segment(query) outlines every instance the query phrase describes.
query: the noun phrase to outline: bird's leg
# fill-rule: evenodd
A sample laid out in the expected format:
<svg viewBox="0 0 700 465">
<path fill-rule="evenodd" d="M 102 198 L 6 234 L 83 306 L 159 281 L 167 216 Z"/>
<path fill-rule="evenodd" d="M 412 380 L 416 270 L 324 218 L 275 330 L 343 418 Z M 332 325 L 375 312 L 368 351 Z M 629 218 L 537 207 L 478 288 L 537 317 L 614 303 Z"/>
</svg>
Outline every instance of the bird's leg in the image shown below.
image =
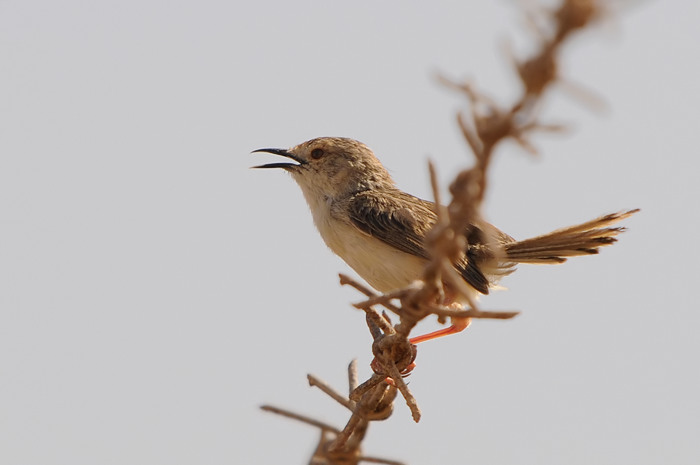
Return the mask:
<svg viewBox="0 0 700 465">
<path fill-rule="evenodd" d="M 415 344 L 449 335 L 461 332 L 469 326 L 472 318 L 466 317 L 458 318 L 453 316 L 451 326 L 426 334 L 414 337 L 408 340 L 411 344 Z"/>
<path fill-rule="evenodd" d="M 416 349 L 415 344 L 460 332 L 467 328 L 471 322 L 471 317 L 455 317 L 453 316 L 449 327 L 426 334 L 414 337 L 408 340 L 412 348 L 412 355 L 413 359 L 410 362 L 404 369 L 400 370 L 400 376 L 407 377 L 416 366 L 415 358 L 416 354 Z M 387 373 L 375 352 L 375 357 L 370 365 L 374 372 L 378 374 Z M 443 304 L 456 310 L 464 310 L 464 308 L 459 302 L 455 302 L 452 298 L 449 297 L 443 300 Z M 390 376 L 384 380 L 390 385 L 395 386 L 395 382 Z M 375 344 L 377 343 L 377 339 L 375 339 Z M 373 345 L 373 351 L 375 350 Z"/>
<path fill-rule="evenodd" d="M 469 326 L 471 322 L 471 318 L 467 317 L 451 317 L 451 326 L 432 332 L 414 337 L 409 339 L 410 344 L 416 344 L 461 332 Z M 452 290 L 448 284 L 444 284 L 443 287 L 444 291 L 444 295 L 442 299 L 441 305 L 449 307 L 451 309 L 459 311 L 465 309 L 463 305 L 457 300 L 458 294 Z"/>
<path fill-rule="evenodd" d="M 452 317 L 451 319 L 452 323 L 450 327 L 439 330 L 409 339 L 409 343 L 413 345 L 422 342 L 457 333 L 462 331 L 470 325 L 471 318 L 467 317 Z M 400 372 L 403 377 L 409 376 L 411 372 L 416 366 L 416 362 L 412 361 L 409 365 Z M 380 366 L 376 358 L 370 363 L 375 373 L 381 373 Z M 395 386 L 395 382 L 392 378 L 388 377 L 384 380 L 390 385 Z"/>
</svg>

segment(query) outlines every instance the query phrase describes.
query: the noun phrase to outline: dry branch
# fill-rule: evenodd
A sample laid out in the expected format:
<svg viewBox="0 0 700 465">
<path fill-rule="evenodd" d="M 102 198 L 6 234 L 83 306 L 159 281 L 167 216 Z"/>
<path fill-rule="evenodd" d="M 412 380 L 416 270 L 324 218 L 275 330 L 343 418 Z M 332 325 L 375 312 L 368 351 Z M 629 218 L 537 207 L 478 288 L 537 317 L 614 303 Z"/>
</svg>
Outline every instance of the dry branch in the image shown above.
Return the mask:
<svg viewBox="0 0 700 465">
<path fill-rule="evenodd" d="M 386 383 L 386 379 L 381 379 L 361 396 L 357 403 L 341 395 L 326 383 L 313 375 L 308 375 L 309 383 L 319 389 L 337 402 L 353 411 L 352 416 L 342 431 L 328 424 L 304 415 L 298 414 L 285 409 L 267 405 L 261 406 L 262 410 L 270 412 L 308 424 L 321 430 L 319 441 L 309 464 L 326 465 L 355 465 L 362 462 L 371 463 L 380 463 L 394 465 L 404 465 L 400 462 L 362 455 L 361 444 L 370 422 L 383 420 L 389 417 L 393 410 L 393 401 L 396 395 L 396 388 Z M 357 363 L 353 360 L 348 368 L 348 382 L 351 392 L 357 391 Z"/>
<path fill-rule="evenodd" d="M 387 294 L 379 295 L 345 275 L 340 276 L 340 284 L 352 286 L 367 296 L 366 300 L 353 304 L 355 308 L 364 310 L 376 327 L 372 332 L 374 340 L 372 348 L 375 358 L 371 366 L 376 373 L 351 394 L 351 399 L 361 399 L 370 394 L 381 385 L 381 376 L 388 376 L 391 383 L 396 385 L 407 403 L 416 422 L 420 417 L 420 411 L 416 402 L 402 379 L 414 366 L 415 351 L 409 353 L 409 334 L 418 322 L 430 315 L 436 315 L 441 322 L 446 318 L 513 318 L 518 312 L 490 312 L 481 310 L 472 297 L 473 291 L 451 265 L 463 256 L 466 244 L 465 232 L 476 229 L 484 232 L 484 240 L 497 256 L 504 254 L 501 243 L 489 235 L 489 228 L 482 219 L 481 208 L 487 186 L 488 172 L 495 148 L 502 140 L 510 139 L 534 154 L 535 150 L 528 137 L 536 130 L 554 130 L 560 127 L 539 122 L 536 111 L 548 89 L 559 77 L 558 56 L 562 43 L 575 31 L 584 27 L 600 14 L 600 10 L 595 0 L 566 0 L 556 9 L 545 14 L 553 32 L 548 38 L 545 32 L 540 33 L 540 47 L 532 56 L 520 61 L 514 60 L 514 68 L 522 83 L 522 94 L 511 105 L 500 105 L 468 83 L 458 83 L 442 77 L 440 81 L 464 95 L 471 104 L 471 112 L 457 114 L 457 122 L 467 143 L 474 155 L 474 166 L 459 173 L 450 187 L 451 201 L 445 208 L 441 204 L 434 166 L 430 164 L 429 169 L 437 217 L 436 224 L 426 237 L 426 245 L 431 257 L 424 270 L 423 278 L 410 286 Z M 468 305 L 467 309 L 441 305 L 448 293 L 456 294 Z M 388 322 L 375 310 L 374 306 L 381 306 L 399 316 L 399 322 L 390 328 Z"/>
<path fill-rule="evenodd" d="M 374 374 L 358 386 L 356 367 L 350 370 L 350 396 L 346 398 L 310 374 L 309 382 L 353 412 L 342 431 L 306 417 L 270 407 L 263 408 L 321 428 L 322 435 L 311 463 L 324 464 L 353 464 L 363 461 L 375 463 L 399 464 L 391 461 L 360 456 L 360 447 L 370 421 L 381 420 L 391 415 L 396 394 L 401 393 L 415 421 L 420 420 L 420 408 L 403 379 L 414 368 L 417 350 L 408 337 L 418 322 L 431 315 L 437 316 L 439 322 L 461 320 L 465 327 L 471 318 L 507 319 L 516 316 L 518 311 L 482 311 L 473 299 L 474 291 L 455 270 L 453 264 L 464 257 L 467 242 L 466 234 L 476 231 L 483 235 L 481 239 L 496 256 L 505 256 L 502 244 L 490 233 L 491 229 L 482 219 L 482 204 L 488 184 L 488 172 L 496 147 L 505 140 L 512 140 L 530 153 L 536 152 L 529 138 L 536 131 L 562 130 L 561 126 L 539 122 L 537 110 L 552 84 L 560 79 L 559 54 L 563 43 L 575 32 L 589 25 L 603 13 L 598 0 L 563 0 L 557 9 L 528 12 L 528 16 L 537 27 L 539 48 L 533 55 L 521 60 L 512 59 L 515 74 L 519 77 L 522 87 L 521 95 L 509 104 L 500 104 L 477 89 L 473 84 L 440 77 L 441 83 L 463 95 L 469 103 L 470 111 L 457 113 L 456 121 L 474 157 L 474 165 L 458 174 L 449 188 L 451 198 L 448 206 L 442 206 L 434 166 L 428 165 L 438 221 L 427 235 L 425 245 L 431 257 L 424 269 L 422 279 L 405 288 L 386 294 L 378 294 L 350 277 L 340 274 L 340 284 L 352 286 L 367 298 L 352 305 L 366 313 L 367 324 L 373 338 L 372 351 L 375 358 L 371 364 Z M 382 307 L 396 315 L 399 321 L 394 325 L 374 307 Z M 466 309 L 452 304 L 457 296 L 467 304 Z M 609 240 L 621 230 L 611 227 Z M 632 213 L 618 214 L 617 219 Z M 606 222 L 604 217 L 594 221 Z"/>
</svg>

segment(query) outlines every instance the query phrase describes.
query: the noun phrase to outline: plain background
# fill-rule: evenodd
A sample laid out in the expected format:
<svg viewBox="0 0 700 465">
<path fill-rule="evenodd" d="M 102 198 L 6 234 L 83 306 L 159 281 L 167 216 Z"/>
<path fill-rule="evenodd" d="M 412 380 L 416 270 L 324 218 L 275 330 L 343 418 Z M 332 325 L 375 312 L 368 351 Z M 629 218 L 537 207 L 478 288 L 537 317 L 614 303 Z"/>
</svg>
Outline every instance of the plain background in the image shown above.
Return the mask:
<svg viewBox="0 0 700 465">
<path fill-rule="evenodd" d="M 362 378 L 369 376 L 370 340 L 362 314 L 348 305 L 361 296 L 338 285 L 336 272 L 352 272 L 321 243 L 297 185 L 285 173 L 247 169 L 274 157 L 249 152 L 260 147 L 288 147 L 322 134 L 354 137 L 372 147 L 404 190 L 429 198 L 426 159 L 434 159 L 444 186 L 472 160 L 453 119 L 466 102 L 436 83 L 435 72 L 471 80 L 501 102 L 510 101 L 518 89 L 503 49 L 508 40 L 519 54 L 531 49 L 533 38 L 514 2 L 454 1 L 419 2 L 223 1 L 0 1 L 0 464 L 303 464 L 318 440 L 316 430 L 258 410 L 264 402 L 288 408 L 343 427 L 349 413 L 305 382 L 311 372 L 344 391 L 346 363 L 358 357 Z M 667 0 L 624 4 L 621 12 L 571 42 L 562 61 L 562 75 L 603 97 L 609 110 L 595 113 L 560 87 L 543 110 L 544 121 L 570 123 L 568 136 L 536 136 L 537 159 L 506 143 L 498 153 L 486 206 L 487 219 L 519 239 L 621 209 L 641 207 L 616 246 L 556 267 L 523 267 L 503 282 L 508 289 L 482 299 L 483 308 L 522 310 L 514 321 L 478 321 L 466 333 L 422 346 L 410 383 L 425 416 L 417 426 L 400 400 L 390 421 L 371 426 L 364 452 L 417 464 L 697 464 L 700 460 L 699 316 L 694 292 L 698 276 L 698 121 L 700 68 L 697 2 Z"/>
</svg>

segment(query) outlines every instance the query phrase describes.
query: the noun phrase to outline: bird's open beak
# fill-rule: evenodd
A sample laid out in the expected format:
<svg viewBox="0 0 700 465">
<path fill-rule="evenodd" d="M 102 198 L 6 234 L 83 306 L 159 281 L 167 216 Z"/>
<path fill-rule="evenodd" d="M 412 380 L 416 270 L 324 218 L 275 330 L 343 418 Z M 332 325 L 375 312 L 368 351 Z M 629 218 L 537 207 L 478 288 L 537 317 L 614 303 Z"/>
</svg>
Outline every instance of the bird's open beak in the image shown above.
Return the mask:
<svg viewBox="0 0 700 465">
<path fill-rule="evenodd" d="M 271 148 L 264 148 L 255 150 L 250 153 L 256 153 L 261 152 L 270 153 L 286 157 L 292 159 L 298 163 L 273 163 L 255 166 L 251 168 L 282 168 L 287 170 L 295 168 L 300 166 L 306 163 L 306 162 L 292 153 L 285 149 Z"/>
</svg>

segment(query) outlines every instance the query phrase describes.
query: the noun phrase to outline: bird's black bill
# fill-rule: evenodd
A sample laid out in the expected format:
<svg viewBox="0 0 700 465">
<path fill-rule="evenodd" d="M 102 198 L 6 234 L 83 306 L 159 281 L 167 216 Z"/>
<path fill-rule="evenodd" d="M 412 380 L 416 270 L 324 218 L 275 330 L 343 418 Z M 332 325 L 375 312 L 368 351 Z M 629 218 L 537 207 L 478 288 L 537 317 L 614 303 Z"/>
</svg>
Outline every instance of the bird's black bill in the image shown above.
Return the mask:
<svg viewBox="0 0 700 465">
<path fill-rule="evenodd" d="M 250 167 L 256 169 L 265 168 L 280 168 L 287 169 L 299 166 L 299 165 L 291 163 L 269 163 L 271 164 L 267 164 L 254 166 Z"/>
<path fill-rule="evenodd" d="M 269 153 L 286 157 L 291 159 L 297 162 L 297 164 L 293 163 L 273 163 L 255 166 L 251 168 L 279 168 L 288 169 L 297 167 L 304 164 L 304 161 L 285 149 L 271 148 L 264 148 L 255 150 L 250 153 L 256 153 L 260 152 Z"/>
</svg>

